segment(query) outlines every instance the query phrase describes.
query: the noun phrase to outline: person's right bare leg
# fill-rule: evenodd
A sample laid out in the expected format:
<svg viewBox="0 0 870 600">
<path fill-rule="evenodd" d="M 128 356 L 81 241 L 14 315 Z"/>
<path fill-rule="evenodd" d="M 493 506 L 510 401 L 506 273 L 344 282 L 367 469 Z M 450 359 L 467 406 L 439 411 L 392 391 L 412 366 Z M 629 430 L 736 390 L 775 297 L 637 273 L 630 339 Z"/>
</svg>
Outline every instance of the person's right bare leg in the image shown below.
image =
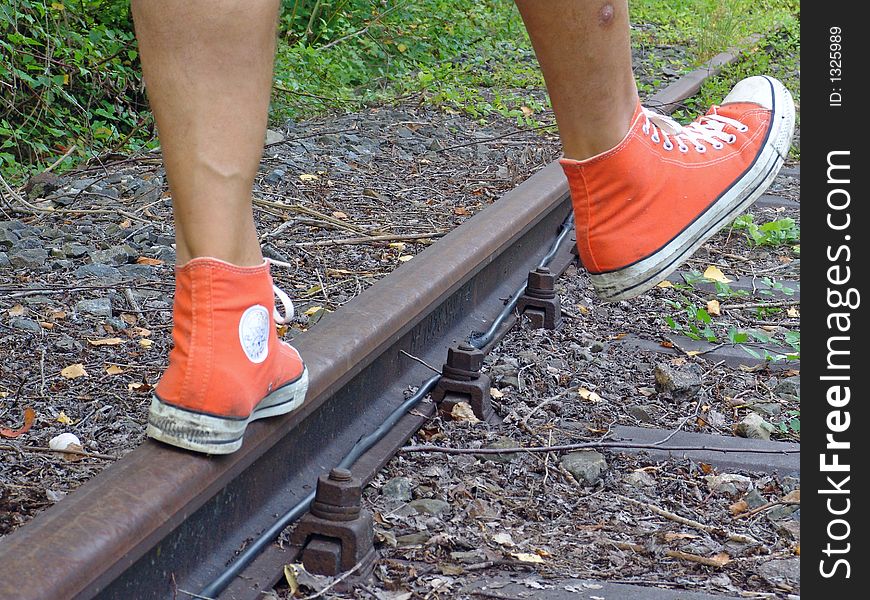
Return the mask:
<svg viewBox="0 0 870 600">
<path fill-rule="evenodd" d="M 541 68 L 558 125 L 565 158 L 584 159 L 612 148 L 625 136 L 638 101 L 638 94 L 632 68 L 628 6 L 625 0 L 516 0 Z"/>
<path fill-rule="evenodd" d="M 781 83 L 769 77 L 750 77 L 738 84 L 721 104 L 686 127 L 640 106 L 632 69 L 628 6 L 626 0 L 516 0 L 540 64 L 562 139 L 564 157 L 561 162 L 571 188 L 578 252 L 599 298 L 610 301 L 633 297 L 651 288 L 679 267 L 700 245 L 748 207 L 773 181 L 787 153 L 794 125 L 794 107 L 789 93 Z"/>
</svg>

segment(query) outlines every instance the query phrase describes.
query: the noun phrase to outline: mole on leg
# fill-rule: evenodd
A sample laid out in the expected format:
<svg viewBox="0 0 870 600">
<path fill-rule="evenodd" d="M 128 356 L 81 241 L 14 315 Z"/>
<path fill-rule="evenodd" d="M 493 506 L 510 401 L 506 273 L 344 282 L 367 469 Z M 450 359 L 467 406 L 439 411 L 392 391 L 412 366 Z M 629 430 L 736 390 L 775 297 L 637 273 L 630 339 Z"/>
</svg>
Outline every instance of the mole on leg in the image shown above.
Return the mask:
<svg viewBox="0 0 870 600">
<path fill-rule="evenodd" d="M 606 27 L 613 21 L 614 13 L 614 7 L 608 3 L 603 5 L 599 11 L 598 18 L 599 16 L 599 25 Z"/>
</svg>

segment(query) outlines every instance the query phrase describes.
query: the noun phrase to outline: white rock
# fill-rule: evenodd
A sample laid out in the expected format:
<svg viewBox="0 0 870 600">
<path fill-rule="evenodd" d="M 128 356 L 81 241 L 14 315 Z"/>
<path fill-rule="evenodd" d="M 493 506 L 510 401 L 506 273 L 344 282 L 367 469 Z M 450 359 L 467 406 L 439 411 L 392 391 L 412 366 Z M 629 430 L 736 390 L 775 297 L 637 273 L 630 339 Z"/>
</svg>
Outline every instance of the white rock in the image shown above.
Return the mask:
<svg viewBox="0 0 870 600">
<path fill-rule="evenodd" d="M 61 451 L 69 449 L 74 445 L 76 450 L 81 449 L 82 445 L 78 437 L 71 433 L 62 433 L 52 438 L 49 442 L 49 448 L 53 450 L 57 450 Z"/>
</svg>

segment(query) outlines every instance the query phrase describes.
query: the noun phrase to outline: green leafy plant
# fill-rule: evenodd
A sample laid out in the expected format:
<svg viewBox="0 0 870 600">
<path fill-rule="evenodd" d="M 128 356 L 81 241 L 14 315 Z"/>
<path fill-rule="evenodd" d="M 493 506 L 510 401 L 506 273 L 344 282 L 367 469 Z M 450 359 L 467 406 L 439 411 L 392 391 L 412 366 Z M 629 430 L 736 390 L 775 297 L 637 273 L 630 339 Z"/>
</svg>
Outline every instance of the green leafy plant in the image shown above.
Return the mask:
<svg viewBox="0 0 870 600">
<path fill-rule="evenodd" d="M 146 123 L 149 118 L 140 83 L 137 51 L 127 1 L 70 0 L 49 2 L 34 0 L 13 0 L 0 4 L 0 169 L 14 181 L 67 153 L 78 159 L 100 152 L 128 150 L 132 143 L 144 141 L 151 135 Z"/>
<path fill-rule="evenodd" d="M 800 241 L 800 231 L 794 219 L 788 217 L 767 222 L 761 225 L 756 225 L 753 214 L 743 214 L 735 219 L 732 225 L 733 229 L 745 232 L 748 242 L 754 246 L 771 246 L 790 245 Z"/>
</svg>

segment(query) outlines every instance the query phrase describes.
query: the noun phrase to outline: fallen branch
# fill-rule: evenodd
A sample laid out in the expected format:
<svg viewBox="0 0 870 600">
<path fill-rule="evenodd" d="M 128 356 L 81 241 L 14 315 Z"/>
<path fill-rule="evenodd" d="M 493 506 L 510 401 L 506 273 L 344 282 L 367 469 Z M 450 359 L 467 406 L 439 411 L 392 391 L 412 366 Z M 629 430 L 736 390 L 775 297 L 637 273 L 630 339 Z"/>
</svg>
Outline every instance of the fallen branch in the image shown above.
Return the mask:
<svg viewBox="0 0 870 600">
<path fill-rule="evenodd" d="M 652 504 L 646 503 L 624 496 L 616 494 L 616 498 L 628 502 L 646 509 L 654 513 L 673 521 L 705 532 L 711 534 L 723 537 L 735 542 L 756 545 L 761 542 L 751 537 L 731 532 L 719 527 L 707 525 L 691 519 L 686 518 L 661 508 Z"/>
<path fill-rule="evenodd" d="M 675 550 L 664 550 L 663 552 L 666 556 L 677 559 L 684 560 L 712 567 L 720 568 L 730 562 L 730 558 L 722 557 L 707 557 Z M 643 554 L 649 554 L 652 552 L 641 545 L 632 543 L 613 541 L 615 540 L 606 540 L 606 542 L 624 550 L 629 550 Z"/>
<path fill-rule="evenodd" d="M 446 232 L 435 231 L 437 232 L 422 234 L 391 234 L 349 238 L 345 238 L 304 242 L 297 242 L 289 245 L 297 247 L 324 246 L 339 245 L 351 245 L 378 242 L 409 241 L 429 239 L 443 236 Z"/>
</svg>

